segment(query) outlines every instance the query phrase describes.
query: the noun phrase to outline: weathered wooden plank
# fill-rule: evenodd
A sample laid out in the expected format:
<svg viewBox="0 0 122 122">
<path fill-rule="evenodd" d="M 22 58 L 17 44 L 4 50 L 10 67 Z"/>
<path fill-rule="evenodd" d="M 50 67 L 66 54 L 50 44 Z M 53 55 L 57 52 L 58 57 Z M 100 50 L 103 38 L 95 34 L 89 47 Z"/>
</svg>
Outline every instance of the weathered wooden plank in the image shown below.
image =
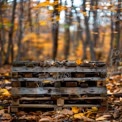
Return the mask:
<svg viewBox="0 0 122 122">
<path fill-rule="evenodd" d="M 44 104 L 20 104 L 17 106 L 12 106 L 10 107 L 21 108 L 56 108 L 57 106 L 58 105 Z M 97 104 L 66 104 L 62 107 L 70 107 L 74 106 L 81 107 L 94 107 L 92 106 L 97 107 L 101 106 L 98 104 Z"/>
<path fill-rule="evenodd" d="M 11 79 L 11 76 L 0 76 L 0 80 Z"/>
<path fill-rule="evenodd" d="M 34 61 L 15 61 L 14 63 L 13 61 L 13 66 L 29 66 L 30 67 L 35 66 L 39 66 L 40 64 L 40 62 Z"/>
<path fill-rule="evenodd" d="M 36 66 L 34 65 L 43 66 L 61 66 L 65 65 L 66 66 L 71 66 L 69 67 L 73 66 L 77 66 L 77 65 L 76 61 L 65 61 L 67 60 L 63 61 L 59 61 L 47 60 L 45 61 L 39 61 L 41 62 L 37 61 L 17 61 L 13 62 L 13 66 Z M 89 62 L 85 62 L 81 64 L 80 65 L 80 66 L 87 67 L 92 67 L 90 66 L 94 67 L 96 66 L 97 67 L 102 67 L 107 65 L 103 62 L 97 61 L 91 61 Z"/>
<path fill-rule="evenodd" d="M 58 79 L 54 78 L 36 78 L 32 77 L 34 78 L 13 78 L 10 80 L 14 82 L 18 81 L 22 82 L 23 81 L 28 81 L 32 82 L 30 81 L 35 82 L 40 82 L 46 80 L 55 82 L 56 81 L 80 81 L 80 82 L 84 81 L 82 82 L 87 81 L 105 81 L 105 78 L 95 77 L 91 77 L 77 78 L 56 78 Z"/>
<path fill-rule="evenodd" d="M 80 94 L 106 94 L 106 88 L 104 87 L 89 87 L 85 88 L 75 87 L 62 87 L 58 88 L 52 87 L 46 87 L 30 88 L 26 88 L 20 87 L 22 88 L 13 88 L 12 87 L 11 92 L 13 96 L 16 95 L 22 95 L 22 96 L 26 95 L 24 96 L 29 95 L 33 95 L 37 96 L 46 94 L 49 95 L 56 95 L 67 94 L 71 95 L 72 94 L 77 94 L 75 95 Z"/>
<path fill-rule="evenodd" d="M 37 67 L 39 66 L 31 67 L 27 67 L 23 66 L 21 67 L 14 67 L 12 68 L 12 72 L 105 72 L 108 70 L 105 68 L 91 68 L 81 67 L 79 66 L 67 68 L 65 67 L 64 66 L 59 68 L 60 67 Z"/>
<path fill-rule="evenodd" d="M 49 97 L 22 97 L 18 100 L 31 100 L 29 101 L 34 100 L 51 100 L 53 98 Z M 106 99 L 106 97 L 79 97 L 77 98 L 70 98 L 70 100 L 87 100 L 100 99 Z M 60 97 L 65 100 L 69 100 L 69 98 L 67 97 Z"/>
</svg>

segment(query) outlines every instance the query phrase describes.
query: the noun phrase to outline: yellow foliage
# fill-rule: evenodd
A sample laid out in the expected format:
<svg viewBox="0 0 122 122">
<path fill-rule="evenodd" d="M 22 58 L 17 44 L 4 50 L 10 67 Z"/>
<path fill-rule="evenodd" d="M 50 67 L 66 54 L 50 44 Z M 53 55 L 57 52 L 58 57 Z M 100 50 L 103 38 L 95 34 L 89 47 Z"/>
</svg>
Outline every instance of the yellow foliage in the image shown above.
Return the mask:
<svg viewBox="0 0 122 122">
<path fill-rule="evenodd" d="M 25 42 L 29 40 L 30 41 L 31 41 L 35 42 L 37 39 L 38 38 L 36 34 L 34 33 L 30 33 L 28 34 L 24 37 L 23 42 Z"/>
<path fill-rule="evenodd" d="M 3 23 L 2 23 L 5 27 L 9 27 L 10 24 L 11 26 L 10 20 L 7 18 L 2 18 Z"/>
<path fill-rule="evenodd" d="M 74 113 L 78 113 L 80 109 L 77 107 L 73 106 L 72 109 L 73 114 Z"/>
<path fill-rule="evenodd" d="M 8 80 L 4 80 L 4 83 L 10 83 L 10 81 Z"/>
<path fill-rule="evenodd" d="M 58 15 L 56 18 L 56 21 L 59 21 L 60 19 L 60 17 Z"/>
<path fill-rule="evenodd" d="M 59 6 L 57 9 L 59 12 L 65 10 L 66 10 L 67 7 L 65 6 Z"/>
<path fill-rule="evenodd" d="M 4 89 L 0 88 L 0 96 L 3 97 L 7 97 L 11 96 L 11 95 L 7 89 Z"/>
<path fill-rule="evenodd" d="M 17 25 L 14 25 L 14 31 L 17 31 L 18 27 Z"/>
<path fill-rule="evenodd" d="M 79 65 L 83 62 L 79 59 L 76 60 L 77 65 Z"/>
<path fill-rule="evenodd" d="M 94 113 L 95 112 L 89 111 L 88 111 L 86 115 L 86 117 L 90 118 L 89 117 L 90 115 Z"/>
<path fill-rule="evenodd" d="M 104 35 L 106 34 L 103 32 L 101 32 L 102 37 Z"/>
<path fill-rule="evenodd" d="M 37 6 L 33 7 L 35 8 L 45 7 L 51 4 L 50 3 L 49 1 L 48 1 L 44 2 L 39 3 Z"/>
<path fill-rule="evenodd" d="M 41 21 L 38 23 L 42 26 L 48 25 L 47 24 L 47 22 L 45 21 Z"/>
<path fill-rule="evenodd" d="M 50 21 L 54 18 L 49 17 L 49 18 L 46 19 Z"/>
<path fill-rule="evenodd" d="M 4 93 L 5 91 L 6 93 L 6 89 L 4 89 L 0 88 L 0 94 Z"/>
<path fill-rule="evenodd" d="M 57 5 L 58 4 L 58 0 L 54 2 L 53 1 L 53 5 Z"/>
<path fill-rule="evenodd" d="M 11 6 L 8 6 L 10 5 L 4 4 L 1 6 L 2 10 L 5 10 Z"/>
<path fill-rule="evenodd" d="M 93 108 L 89 109 L 85 112 L 84 113 L 85 116 L 88 117 L 93 114 L 97 112 L 98 110 L 98 108 L 96 107 L 91 107 Z"/>
<path fill-rule="evenodd" d="M 3 18 L 3 23 L 7 23 L 11 21 L 7 18 Z"/>
<path fill-rule="evenodd" d="M 85 16 L 87 16 L 87 12 L 83 12 L 81 13 Z"/>
<path fill-rule="evenodd" d="M 9 76 L 9 73 L 8 72 L 3 75 L 5 76 Z"/>
<path fill-rule="evenodd" d="M 120 60 L 119 65 L 122 66 L 122 61 L 121 62 Z"/>
<path fill-rule="evenodd" d="M 98 108 L 96 107 L 92 107 L 92 111 L 98 111 Z"/>
<path fill-rule="evenodd" d="M 77 113 L 79 114 L 74 114 L 74 118 L 76 119 L 80 119 L 85 115 L 82 113 Z"/>
<path fill-rule="evenodd" d="M 7 91 L 3 93 L 2 96 L 5 97 L 10 97 L 12 95 Z"/>
<path fill-rule="evenodd" d="M 109 78 L 106 78 L 105 82 L 108 83 L 109 82 Z"/>
</svg>

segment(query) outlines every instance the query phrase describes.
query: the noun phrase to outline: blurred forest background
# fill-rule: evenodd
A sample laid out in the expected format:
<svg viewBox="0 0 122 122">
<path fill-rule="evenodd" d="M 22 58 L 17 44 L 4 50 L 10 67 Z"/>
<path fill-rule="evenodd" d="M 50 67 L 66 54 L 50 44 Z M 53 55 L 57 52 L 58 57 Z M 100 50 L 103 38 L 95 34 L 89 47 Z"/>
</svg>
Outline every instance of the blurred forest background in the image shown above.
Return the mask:
<svg viewBox="0 0 122 122">
<path fill-rule="evenodd" d="M 109 61 L 110 53 L 113 48 L 122 49 L 122 0 L 0 0 L 0 65 L 9 64 L 16 60 L 44 60 L 48 59 L 61 60 L 67 59 L 71 60 L 75 60 L 79 59 L 83 60 L 87 59 L 88 60 L 96 60 Z"/>
</svg>

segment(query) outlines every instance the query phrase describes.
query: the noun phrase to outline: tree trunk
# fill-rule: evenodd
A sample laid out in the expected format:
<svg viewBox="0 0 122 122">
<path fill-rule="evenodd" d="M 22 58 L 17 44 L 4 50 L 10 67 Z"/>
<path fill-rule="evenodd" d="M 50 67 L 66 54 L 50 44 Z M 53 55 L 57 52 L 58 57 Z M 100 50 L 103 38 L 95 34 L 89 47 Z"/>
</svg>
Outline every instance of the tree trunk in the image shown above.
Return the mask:
<svg viewBox="0 0 122 122">
<path fill-rule="evenodd" d="M 121 32 L 120 23 L 120 12 L 121 4 L 118 4 L 117 15 L 116 16 L 115 29 L 117 32 L 117 33 L 115 37 L 115 41 L 116 41 L 115 43 L 115 47 L 116 49 L 120 49 L 120 44 L 121 46 L 120 41 L 120 32 L 121 34 L 120 30 Z M 121 0 L 118 0 L 118 3 L 121 3 Z"/>
<path fill-rule="evenodd" d="M 0 66 L 2 66 L 2 48 L 1 37 L 0 38 Z"/>
<path fill-rule="evenodd" d="M 36 16 L 36 21 L 37 25 L 36 30 L 36 34 L 40 34 L 40 26 L 38 22 L 39 22 L 39 13 L 37 13 Z"/>
<path fill-rule="evenodd" d="M 72 18 L 71 20 L 72 14 L 72 9 L 68 12 L 66 8 L 65 13 L 65 25 L 66 23 L 65 30 L 65 39 L 64 52 L 64 57 L 67 61 L 70 51 L 70 42 L 71 44 L 70 39 L 70 26 L 72 22 Z M 73 2 L 75 1 L 71 0 L 71 8 L 73 8 Z M 67 5 L 67 1 L 65 1 L 65 5 Z M 75 39 L 75 41 L 76 41 L 76 40 Z"/>
<path fill-rule="evenodd" d="M 53 44 L 53 54 L 52 59 L 55 60 L 57 55 L 58 45 L 58 40 L 59 26 L 59 22 L 57 22 L 53 24 L 52 30 Z"/>
<path fill-rule="evenodd" d="M 113 15 L 111 11 L 111 34 L 110 43 L 110 47 L 107 60 L 107 63 L 110 64 L 110 58 L 111 52 L 114 47 L 113 43 L 114 39 L 114 32 L 113 34 L 114 30 L 114 27 L 113 29 L 114 23 L 112 19 L 112 17 Z"/>
<path fill-rule="evenodd" d="M 4 11 L 2 11 L 2 8 L 1 10 L 3 3 L 4 5 L 4 1 L 2 1 L 0 5 L 0 20 L 1 24 L 0 33 L 0 67 L 2 65 L 4 58 L 3 60 L 3 55 L 5 55 L 4 49 L 5 37 L 5 30 L 3 24 L 4 26 L 3 21 L 3 15 Z"/>
<path fill-rule="evenodd" d="M 14 55 L 13 46 L 14 48 L 13 43 L 13 38 L 12 40 L 13 37 L 14 27 L 15 13 L 16 8 L 17 0 L 14 0 L 13 2 L 12 15 L 11 21 L 12 27 L 11 25 L 8 37 L 9 41 L 8 42 L 7 54 L 6 55 L 5 64 L 9 64 L 9 56 L 11 58 L 11 62 L 12 64 L 14 57 Z"/>
<path fill-rule="evenodd" d="M 99 40 L 98 41 L 99 37 L 99 31 L 97 23 L 97 11 L 94 7 L 93 9 L 93 6 L 97 7 L 98 5 L 98 0 L 93 1 L 95 0 L 91 0 L 91 6 L 93 14 L 94 19 L 93 28 L 93 33 L 94 31 L 93 37 L 94 47 L 97 47 L 98 42 Z M 95 10 L 94 11 L 94 9 L 95 9 Z"/>
<path fill-rule="evenodd" d="M 68 57 L 70 48 L 70 31 L 69 26 L 70 28 L 70 24 L 69 20 L 70 22 L 67 10 L 65 10 L 65 40 L 64 45 L 65 43 L 64 48 L 64 57 L 67 61 Z"/>
<path fill-rule="evenodd" d="M 89 27 L 88 18 L 87 16 L 84 16 L 85 20 L 84 19 L 85 24 L 85 28 L 86 38 L 86 42 L 88 42 L 90 48 L 91 60 L 96 60 L 95 55 L 95 53 L 93 47 L 93 43 L 91 39 L 90 31 Z M 86 12 L 86 5 L 85 4 L 86 0 L 83 0 L 83 11 Z"/>
<path fill-rule="evenodd" d="M 54 19 L 56 18 L 59 18 L 59 14 L 58 9 L 57 9 L 59 5 L 58 4 L 58 3 L 54 5 L 54 10 L 52 14 L 52 20 L 53 24 L 52 25 L 52 32 L 53 46 L 52 55 L 52 59 L 55 60 L 57 55 L 58 45 L 58 41 L 59 27 L 59 23 L 58 19 Z M 56 0 L 53 1 L 55 2 Z"/>
<path fill-rule="evenodd" d="M 21 51 L 21 43 L 23 32 L 23 22 L 22 24 L 23 20 L 23 11 L 24 13 L 23 8 L 23 0 L 21 0 L 20 3 L 20 10 L 19 23 L 19 32 L 18 43 L 18 47 L 17 60 L 16 58 L 17 61 L 21 59 L 20 58 L 21 54 L 20 55 Z"/>
<path fill-rule="evenodd" d="M 81 27 L 80 18 L 77 13 L 77 12 L 76 8 L 75 11 L 76 17 L 78 24 L 77 30 L 78 28 L 77 33 L 78 38 L 77 36 L 78 40 L 81 39 L 83 46 L 83 53 L 82 60 L 85 60 L 87 58 L 86 54 L 87 42 L 84 40 L 83 35 L 83 28 Z"/>
<path fill-rule="evenodd" d="M 33 32 L 32 22 L 31 11 L 31 0 L 29 0 L 28 3 L 28 20 L 30 28 L 30 31 Z"/>
<path fill-rule="evenodd" d="M 67 60 L 69 55 L 70 49 L 70 31 L 69 27 L 66 27 L 65 32 L 65 40 L 64 53 L 65 59 Z"/>
</svg>

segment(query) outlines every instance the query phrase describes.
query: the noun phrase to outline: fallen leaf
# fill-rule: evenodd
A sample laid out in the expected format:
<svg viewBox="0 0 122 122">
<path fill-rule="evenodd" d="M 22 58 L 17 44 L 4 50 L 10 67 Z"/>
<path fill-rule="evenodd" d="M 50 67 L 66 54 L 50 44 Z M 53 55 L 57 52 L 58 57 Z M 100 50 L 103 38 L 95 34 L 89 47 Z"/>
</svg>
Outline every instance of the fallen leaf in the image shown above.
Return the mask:
<svg viewBox="0 0 122 122">
<path fill-rule="evenodd" d="M 65 115 L 63 114 L 57 114 L 57 116 L 56 114 L 54 118 L 57 119 L 65 118 Z"/>
<path fill-rule="evenodd" d="M 73 108 L 72 106 L 72 112 L 74 113 L 78 113 L 80 109 L 79 108 L 74 106 Z"/>
<path fill-rule="evenodd" d="M 109 114 L 101 116 L 97 118 L 96 117 L 96 121 L 99 121 L 106 120 L 111 117 L 111 115 L 107 115 Z"/>
<path fill-rule="evenodd" d="M 83 116 L 85 115 L 82 113 L 77 113 L 79 114 L 74 114 L 74 118 L 77 119 L 82 119 L 82 115 Z"/>
<path fill-rule="evenodd" d="M 79 65 L 83 62 L 79 59 L 77 59 L 76 62 L 77 65 Z"/>
<path fill-rule="evenodd" d="M 48 117 L 41 118 L 39 121 L 40 122 L 51 122 L 52 120 L 52 118 L 48 116 Z"/>
<path fill-rule="evenodd" d="M 92 107 L 93 112 L 94 111 L 98 111 L 98 108 L 96 107 Z"/>
<path fill-rule="evenodd" d="M 51 112 L 46 112 L 41 115 L 43 116 L 50 116 L 54 114 L 54 111 L 49 111 Z"/>
<path fill-rule="evenodd" d="M 60 113 L 66 115 L 73 115 L 73 111 L 67 109 L 63 109 Z"/>
<path fill-rule="evenodd" d="M 21 112 L 17 112 L 18 117 L 19 116 L 23 116 L 27 114 L 28 113 L 23 112 L 25 111 L 19 111 Z"/>
<path fill-rule="evenodd" d="M 106 120 L 106 118 L 102 116 L 97 118 L 96 117 L 96 121 L 99 121 Z"/>
</svg>

